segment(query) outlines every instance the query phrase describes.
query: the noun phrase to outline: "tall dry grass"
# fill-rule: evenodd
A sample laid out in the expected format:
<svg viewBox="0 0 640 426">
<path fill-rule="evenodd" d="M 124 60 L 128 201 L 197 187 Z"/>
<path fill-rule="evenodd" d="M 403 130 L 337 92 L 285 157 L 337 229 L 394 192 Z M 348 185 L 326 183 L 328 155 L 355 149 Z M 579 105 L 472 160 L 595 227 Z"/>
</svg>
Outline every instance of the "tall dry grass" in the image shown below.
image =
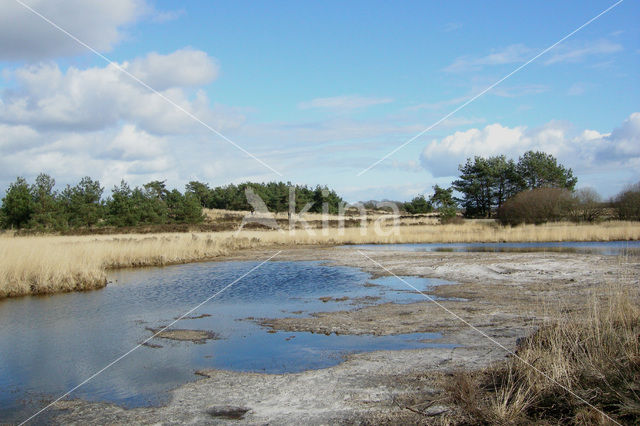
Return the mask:
<svg viewBox="0 0 640 426">
<path fill-rule="evenodd" d="M 106 270 L 113 268 L 162 265 L 176 263 L 185 263 L 227 254 L 231 251 L 249 247 L 256 244 L 245 238 L 224 238 L 214 234 L 207 236 L 198 236 L 190 234 L 164 234 L 152 236 L 139 236 L 64 237 L 48 236 L 26 237 L 0 237 L 0 298 L 6 297 L 92 289 L 103 287 L 106 283 Z"/>
<path fill-rule="evenodd" d="M 360 244 L 454 242 L 587 241 L 640 240 L 640 225 L 632 222 L 609 222 L 597 225 L 555 224 L 536 226 L 503 227 L 483 221 L 469 221 L 459 225 L 414 225 L 408 222 L 402 226 L 390 227 L 391 220 L 376 220 L 363 229 L 359 227 L 284 231 L 243 231 L 237 234 L 229 232 L 180 234 L 176 233 L 79 236 L 14 236 L 8 233 L 0 235 L 0 297 L 17 296 L 97 288 L 105 285 L 107 268 L 162 265 L 172 263 L 183 263 L 221 256 L 239 249 L 307 244 Z"/>
<path fill-rule="evenodd" d="M 458 372 L 447 385 L 448 400 L 457 408 L 457 423 L 477 424 L 640 424 L 640 312 L 637 289 L 612 288 L 604 297 L 594 298 L 586 312 L 560 315 L 542 325 L 536 333 L 520 344 L 516 356 L 502 364 L 493 366 L 481 372 Z"/>
<path fill-rule="evenodd" d="M 557 223 L 542 225 L 527 225 L 514 227 L 497 225 L 493 222 L 479 221 L 467 221 L 462 224 L 435 225 L 412 225 L 391 227 L 392 220 L 370 222 L 366 228 L 354 227 L 339 229 L 313 229 L 309 231 L 302 229 L 281 232 L 265 231 L 243 231 L 240 235 L 266 242 L 284 244 L 377 244 L 400 243 L 450 243 L 499 242 L 595 241 L 640 240 L 640 222 L 607 222 L 595 225 L 591 224 Z"/>
</svg>

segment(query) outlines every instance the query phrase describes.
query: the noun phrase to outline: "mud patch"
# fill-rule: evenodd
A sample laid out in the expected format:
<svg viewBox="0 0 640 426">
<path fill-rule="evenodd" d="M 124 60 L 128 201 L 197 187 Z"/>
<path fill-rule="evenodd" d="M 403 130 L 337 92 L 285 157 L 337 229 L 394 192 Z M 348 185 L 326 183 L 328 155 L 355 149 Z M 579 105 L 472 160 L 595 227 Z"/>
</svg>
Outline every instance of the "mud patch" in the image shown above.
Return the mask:
<svg viewBox="0 0 640 426">
<path fill-rule="evenodd" d="M 191 316 L 182 317 L 177 317 L 173 318 L 176 320 L 181 319 L 199 319 L 208 317 L 212 317 L 211 316 L 210 314 L 199 314 L 201 315 Z"/>
<path fill-rule="evenodd" d="M 345 301 L 349 299 L 347 296 L 336 298 L 329 296 L 325 296 L 327 297 L 320 297 L 318 300 L 322 301 L 324 303 L 331 301 L 336 302 L 341 302 Z"/>
<path fill-rule="evenodd" d="M 209 408 L 206 412 L 212 417 L 233 420 L 239 420 L 243 419 L 245 415 L 249 410 L 249 409 L 243 407 L 227 406 L 218 406 Z"/>
<path fill-rule="evenodd" d="M 161 327 L 156 329 L 147 327 L 146 329 L 155 334 L 155 338 L 159 338 L 178 341 L 189 341 L 198 344 L 203 344 L 208 340 L 218 340 L 221 338 L 217 334 L 207 330 L 172 329 L 163 330 Z"/>
</svg>

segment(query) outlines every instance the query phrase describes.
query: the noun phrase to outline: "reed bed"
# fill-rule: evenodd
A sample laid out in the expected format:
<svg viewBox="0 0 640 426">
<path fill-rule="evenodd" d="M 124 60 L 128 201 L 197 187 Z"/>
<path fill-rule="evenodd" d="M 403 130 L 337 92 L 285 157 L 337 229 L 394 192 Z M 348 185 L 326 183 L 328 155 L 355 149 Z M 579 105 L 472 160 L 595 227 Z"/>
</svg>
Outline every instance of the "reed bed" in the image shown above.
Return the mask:
<svg viewBox="0 0 640 426">
<path fill-rule="evenodd" d="M 190 262 L 222 256 L 241 249 L 307 245 L 364 244 L 456 242 L 593 241 L 640 240 L 640 225 L 636 222 L 608 222 L 596 225 L 563 223 L 534 226 L 503 227 L 487 221 L 468 221 L 463 224 L 439 225 L 410 225 L 390 227 L 392 221 L 379 219 L 364 227 L 313 229 L 251 231 L 204 233 L 186 233 L 68 236 L 15 236 L 9 233 L 0 235 L 0 298 L 5 297 L 91 289 L 106 285 L 106 270 L 112 268 L 161 265 Z"/>
<path fill-rule="evenodd" d="M 114 268 L 148 266 L 155 266 L 178 263 L 185 263 L 225 255 L 232 251 L 250 247 L 256 244 L 245 238 L 223 238 L 215 234 L 202 237 L 190 234 L 164 234 L 153 236 L 139 236 L 64 237 L 48 236 L 26 237 L 0 237 L 0 298 L 18 296 L 93 289 L 106 286 L 106 270 Z"/>
<path fill-rule="evenodd" d="M 438 224 L 389 227 L 391 220 L 369 223 L 365 228 L 359 227 L 352 227 L 341 229 L 314 229 L 310 230 L 298 229 L 291 231 L 243 231 L 240 235 L 250 238 L 254 238 L 266 243 L 285 244 L 379 244 L 402 243 L 465 243 L 488 242 L 551 242 L 574 241 L 601 241 L 636 240 L 640 239 L 640 223 L 616 221 L 593 225 L 585 224 L 562 223 L 539 225 L 526 225 L 514 227 L 498 225 L 492 222 L 482 221 L 467 221 L 462 224 L 436 225 Z"/>
</svg>

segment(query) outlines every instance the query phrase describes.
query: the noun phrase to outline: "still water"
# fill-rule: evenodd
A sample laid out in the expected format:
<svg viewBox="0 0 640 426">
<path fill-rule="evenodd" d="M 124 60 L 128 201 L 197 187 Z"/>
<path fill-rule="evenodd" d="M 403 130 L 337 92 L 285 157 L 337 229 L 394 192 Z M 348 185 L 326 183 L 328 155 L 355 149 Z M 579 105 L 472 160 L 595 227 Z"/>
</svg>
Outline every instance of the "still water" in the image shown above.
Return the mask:
<svg viewBox="0 0 640 426">
<path fill-rule="evenodd" d="M 364 351 L 444 346 L 438 343 L 439 335 L 430 333 L 389 336 L 330 336 L 300 332 L 271 332 L 246 318 L 270 318 L 284 316 L 306 316 L 313 312 L 351 309 L 373 303 L 390 302 L 407 303 L 424 299 L 421 295 L 408 292 L 405 284 L 392 277 L 373 279 L 359 269 L 325 265 L 321 262 L 274 262 L 265 264 L 189 315 L 206 317 L 180 320 L 173 328 L 212 331 L 220 336 L 220 340 L 209 340 L 202 344 L 154 338 L 150 343 L 161 347 L 143 346 L 73 393 L 72 397 L 95 401 L 107 401 L 130 407 L 159 404 L 166 400 L 170 389 L 197 378 L 194 374 L 197 369 L 212 368 L 273 373 L 294 372 L 331 366 L 341 362 L 345 354 Z M 52 399 L 66 392 L 151 335 L 148 329 L 165 326 L 254 267 L 259 262 L 209 262 L 165 267 L 114 271 L 109 278 L 111 282 L 105 289 L 87 292 L 0 300 L 0 423 L 24 420 Z M 402 277 L 422 291 L 446 281 L 411 277 Z M 321 302 L 321 297 L 347 298 L 347 300 Z M 431 339 L 432 343 L 420 343 L 421 339 Z"/>
<path fill-rule="evenodd" d="M 389 250 L 403 250 L 417 252 L 511 252 L 515 253 L 522 252 L 553 252 L 586 254 L 619 255 L 630 254 L 635 255 L 640 254 L 640 241 L 612 241 L 610 242 L 535 242 L 513 243 L 432 243 L 410 244 L 367 244 L 346 246 L 353 248 Z"/>
</svg>

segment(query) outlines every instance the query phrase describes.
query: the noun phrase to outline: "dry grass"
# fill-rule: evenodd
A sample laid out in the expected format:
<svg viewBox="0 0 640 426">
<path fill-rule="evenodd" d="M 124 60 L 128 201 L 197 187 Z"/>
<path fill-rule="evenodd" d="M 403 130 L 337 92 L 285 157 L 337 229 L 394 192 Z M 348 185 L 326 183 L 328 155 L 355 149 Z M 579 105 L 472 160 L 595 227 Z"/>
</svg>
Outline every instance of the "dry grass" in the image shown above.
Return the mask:
<svg viewBox="0 0 640 426">
<path fill-rule="evenodd" d="M 387 226 L 393 221 L 378 219 L 365 228 L 357 227 L 324 230 L 320 229 L 307 230 L 297 229 L 292 232 L 252 231 L 243 231 L 240 235 L 266 242 L 282 244 L 378 244 L 397 243 L 500 242 L 585 241 L 601 241 L 634 240 L 640 239 L 640 224 L 636 222 L 607 222 L 599 225 L 563 223 L 540 225 L 529 225 L 514 227 L 503 227 L 492 222 L 480 221 L 467 221 L 463 224 L 398 226 L 394 228 Z"/>
<path fill-rule="evenodd" d="M 250 211 L 229 210 L 219 209 L 210 209 L 204 208 L 203 212 L 208 219 L 214 221 L 229 218 L 242 218 L 246 216 L 252 216 Z M 340 219 L 340 215 L 333 215 L 329 214 L 325 216 L 321 213 L 308 212 L 303 214 L 296 214 L 296 217 L 310 221 L 319 221 L 325 219 L 333 221 L 336 221 Z M 288 212 L 268 213 L 259 213 L 255 212 L 254 217 L 268 217 L 278 219 L 288 219 Z M 391 216 L 387 213 L 382 211 L 375 211 L 367 210 L 366 217 L 370 219 L 374 219 L 383 216 Z M 345 217 L 350 218 L 360 218 L 360 211 L 352 209 L 345 212 Z"/>
<path fill-rule="evenodd" d="M 144 234 L 76 236 L 28 236 L 18 237 L 8 233 L 0 235 L 0 298 L 4 297 L 98 288 L 106 284 L 106 269 L 124 267 L 161 265 L 175 263 L 183 263 L 217 257 L 239 249 L 307 244 L 419 243 L 440 242 L 601 241 L 640 239 L 640 225 L 632 222 L 609 222 L 597 225 L 565 224 L 552 224 L 539 226 L 503 227 L 483 221 L 468 221 L 461 225 L 414 225 L 409 218 L 405 226 L 387 227 L 391 222 L 380 217 L 363 229 L 359 227 L 284 231 L 243 231 L 236 236 L 233 232 Z"/>
<path fill-rule="evenodd" d="M 163 234 L 154 236 L 110 236 L 90 237 L 86 236 L 70 237 L 43 236 L 33 237 L 0 237 L 0 298 L 33 294 L 39 294 L 99 288 L 106 285 L 106 270 L 111 268 L 164 265 L 174 263 L 184 263 L 224 255 L 231 251 L 249 247 L 256 243 L 244 238 L 222 238 L 213 233 L 207 237 L 188 234 Z"/>
<path fill-rule="evenodd" d="M 640 313 L 637 289 L 619 289 L 613 289 L 604 297 L 594 298 L 589 308 L 579 314 L 564 314 L 554 321 L 543 324 L 535 334 L 521 343 L 517 351 L 518 356 L 480 372 L 458 372 L 446 386 L 449 402 L 456 407 L 456 422 L 467 424 L 603 424 L 638 424 L 640 420 Z"/>
</svg>

